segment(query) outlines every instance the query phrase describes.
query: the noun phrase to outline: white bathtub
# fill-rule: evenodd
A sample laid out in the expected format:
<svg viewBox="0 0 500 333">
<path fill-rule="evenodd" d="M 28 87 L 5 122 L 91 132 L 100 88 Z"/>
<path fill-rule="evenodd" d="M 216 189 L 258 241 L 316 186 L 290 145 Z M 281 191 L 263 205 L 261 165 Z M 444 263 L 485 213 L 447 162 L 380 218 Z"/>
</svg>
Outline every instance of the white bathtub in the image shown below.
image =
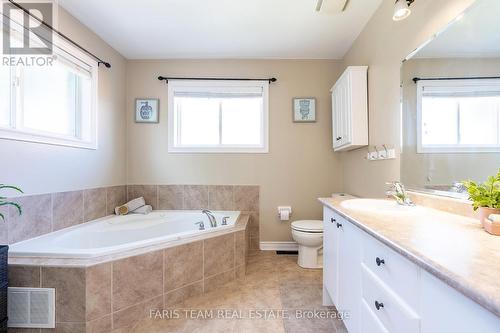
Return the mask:
<svg viewBox="0 0 500 333">
<path fill-rule="evenodd" d="M 35 238 L 10 245 L 9 257 L 90 258 L 113 254 L 133 249 L 151 246 L 157 244 L 198 236 L 204 233 L 208 233 L 234 227 L 241 212 L 213 211 L 217 221 L 217 227 L 212 228 L 207 216 L 199 211 L 155 211 L 147 215 L 111 216 L 51 233 Z M 205 224 L 205 230 L 199 230 L 199 226 L 194 223 L 201 221 Z M 228 217 L 226 226 L 222 226 L 222 217 Z"/>
</svg>

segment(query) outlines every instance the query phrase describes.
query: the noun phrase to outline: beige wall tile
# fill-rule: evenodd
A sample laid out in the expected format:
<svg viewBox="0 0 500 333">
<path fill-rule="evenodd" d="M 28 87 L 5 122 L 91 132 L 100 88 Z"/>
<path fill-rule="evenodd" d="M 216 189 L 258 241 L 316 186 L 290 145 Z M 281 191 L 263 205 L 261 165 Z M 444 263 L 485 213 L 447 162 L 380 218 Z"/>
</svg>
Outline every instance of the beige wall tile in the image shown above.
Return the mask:
<svg viewBox="0 0 500 333">
<path fill-rule="evenodd" d="M 205 293 L 210 292 L 217 289 L 225 284 L 230 282 L 234 280 L 235 278 L 235 273 L 234 268 L 230 270 L 222 273 L 205 279 L 204 282 L 204 291 Z"/>
<path fill-rule="evenodd" d="M 40 279 L 41 277 L 41 268 L 36 266 L 21 266 L 9 265 L 8 270 L 8 282 L 10 287 L 18 287 L 39 288 L 41 285 Z"/>
<path fill-rule="evenodd" d="M 127 185 L 127 200 L 129 201 L 136 198 L 140 197 L 144 197 L 147 205 L 152 205 L 153 209 L 157 209 L 158 205 L 158 192 L 157 194 L 158 187 L 155 185 Z"/>
<path fill-rule="evenodd" d="M 234 242 L 234 234 L 225 235 L 216 237 L 210 239 L 204 240 L 204 276 L 209 277 L 213 275 L 221 273 L 230 269 L 234 268 L 234 257 L 235 253 Z"/>
<path fill-rule="evenodd" d="M 209 186 L 209 202 L 208 207 L 212 210 L 229 210 L 229 211 L 234 209 L 234 203 L 233 186 L 217 185 Z"/>
<path fill-rule="evenodd" d="M 8 244 L 8 237 L 9 209 L 7 206 L 3 206 L 1 207 L 0 208 L 0 213 L 4 216 L 4 220 L 3 221 L 0 217 L 0 244 Z"/>
<path fill-rule="evenodd" d="M 113 295 L 113 312 L 125 308 L 154 297 L 163 294 L 163 250 L 120 260 L 113 263 Z"/>
<path fill-rule="evenodd" d="M 113 313 L 113 329 L 118 330 L 122 329 L 126 332 L 134 326 L 136 325 L 137 321 L 145 318 L 149 318 L 150 314 L 150 310 L 163 310 L 163 296 L 159 296 L 134 305 L 130 307 L 124 309 Z"/>
<path fill-rule="evenodd" d="M 236 279 L 240 279 L 244 277 L 245 277 L 246 273 L 246 265 L 240 265 L 235 268 L 235 277 Z"/>
<path fill-rule="evenodd" d="M 108 315 L 103 317 L 86 323 L 86 333 L 108 333 L 112 331 L 112 319 L 111 315 Z"/>
<path fill-rule="evenodd" d="M 208 186 L 198 185 L 185 185 L 184 188 L 184 199 L 183 208 L 189 210 L 195 210 L 208 209 Z"/>
<path fill-rule="evenodd" d="M 164 304 L 165 308 L 178 304 L 184 301 L 189 298 L 201 295 L 203 294 L 203 281 L 199 281 L 194 283 L 175 290 L 169 292 L 164 295 Z"/>
<path fill-rule="evenodd" d="M 74 191 L 70 192 L 53 193 L 53 229 L 54 231 L 73 226 L 79 224 L 83 222 L 83 191 Z"/>
<path fill-rule="evenodd" d="M 259 250 L 260 246 L 260 240 L 259 236 L 256 236 L 250 235 L 250 240 L 249 249 L 252 250 Z"/>
<path fill-rule="evenodd" d="M 56 322 L 85 322 L 85 287 L 85 268 L 42 267 L 42 288 L 56 288 Z"/>
<path fill-rule="evenodd" d="M 234 234 L 235 236 L 235 266 L 237 266 L 244 265 L 246 261 L 246 235 L 245 231 L 239 231 Z"/>
<path fill-rule="evenodd" d="M 84 323 L 57 323 L 56 321 L 56 328 L 54 329 L 44 330 L 46 329 L 40 331 L 42 332 L 61 333 L 86 333 L 86 324 Z"/>
<path fill-rule="evenodd" d="M 183 210 L 184 185 L 161 185 L 158 187 L 159 201 L 159 208 L 157 209 L 164 210 Z"/>
<path fill-rule="evenodd" d="M 51 232 L 52 204 L 52 199 L 50 194 L 44 195 L 28 196 L 16 198 L 16 202 L 20 204 L 23 208 L 23 214 L 19 216 L 17 211 L 18 210 L 12 207 L 9 208 L 9 221 L 8 230 L 9 244 L 10 244 L 35 237 Z"/>
<path fill-rule="evenodd" d="M 106 188 L 107 192 L 107 215 L 111 215 L 115 213 L 115 208 L 124 204 L 127 202 L 127 187 L 125 186 L 112 186 L 114 187 L 110 187 Z"/>
<path fill-rule="evenodd" d="M 235 209 L 242 211 L 254 211 L 259 212 L 259 186 L 234 186 L 234 195 Z"/>
<path fill-rule="evenodd" d="M 165 272 L 164 277 L 164 291 L 170 291 L 203 279 L 203 241 L 200 241 L 170 248 L 165 250 L 164 261 L 164 268 Z"/>
<path fill-rule="evenodd" d="M 112 263 L 106 263 L 104 264 L 98 265 L 87 268 L 86 273 L 86 321 L 91 321 L 111 313 L 111 275 Z"/>
<path fill-rule="evenodd" d="M 95 188 L 97 189 L 84 190 L 84 222 L 92 221 L 93 220 L 106 216 L 106 188 Z"/>
</svg>

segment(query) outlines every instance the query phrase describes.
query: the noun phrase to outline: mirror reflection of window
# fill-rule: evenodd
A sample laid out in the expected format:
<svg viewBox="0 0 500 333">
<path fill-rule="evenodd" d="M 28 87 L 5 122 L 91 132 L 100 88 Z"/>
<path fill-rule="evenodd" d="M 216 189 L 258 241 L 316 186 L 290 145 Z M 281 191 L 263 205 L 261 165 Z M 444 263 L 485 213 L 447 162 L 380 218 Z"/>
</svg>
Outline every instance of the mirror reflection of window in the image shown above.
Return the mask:
<svg viewBox="0 0 500 333">
<path fill-rule="evenodd" d="M 479 80 L 475 81 L 452 80 L 448 81 L 421 81 L 418 85 L 418 120 L 421 125 L 419 152 L 430 152 L 434 150 L 452 152 L 459 152 L 483 149 L 500 150 L 500 80 L 488 84 Z"/>
<path fill-rule="evenodd" d="M 500 33 L 500 21 L 497 16 L 500 11 L 500 0 L 476 0 L 466 11 L 440 30 L 433 32 L 434 36 L 403 61 L 401 72 L 402 102 L 402 127 L 401 180 L 407 187 L 426 191 L 431 190 L 446 195 L 466 197 L 466 193 L 456 193 L 463 190 L 459 183 L 465 180 L 484 182 L 488 176 L 496 174 L 500 166 Z"/>
</svg>

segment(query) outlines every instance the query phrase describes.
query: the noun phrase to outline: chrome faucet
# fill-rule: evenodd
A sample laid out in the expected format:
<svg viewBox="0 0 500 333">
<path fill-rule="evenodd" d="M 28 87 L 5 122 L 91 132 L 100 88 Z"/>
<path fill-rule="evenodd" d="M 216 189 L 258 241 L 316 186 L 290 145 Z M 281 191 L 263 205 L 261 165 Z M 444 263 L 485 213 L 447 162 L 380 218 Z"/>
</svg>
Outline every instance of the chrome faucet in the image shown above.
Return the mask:
<svg viewBox="0 0 500 333">
<path fill-rule="evenodd" d="M 209 210 L 202 210 L 202 213 L 207 215 L 208 218 L 210 223 L 211 227 L 217 227 L 217 223 L 214 213 Z"/>
<path fill-rule="evenodd" d="M 396 181 L 394 182 L 390 182 L 386 184 L 391 186 L 391 187 L 389 191 L 386 192 L 387 196 L 390 196 L 396 199 L 397 203 L 401 205 L 408 206 L 416 206 L 406 192 L 404 185 L 400 182 Z"/>
<path fill-rule="evenodd" d="M 463 193 L 467 191 L 467 189 L 463 182 L 454 182 L 451 189 L 454 192 L 459 193 Z"/>
</svg>

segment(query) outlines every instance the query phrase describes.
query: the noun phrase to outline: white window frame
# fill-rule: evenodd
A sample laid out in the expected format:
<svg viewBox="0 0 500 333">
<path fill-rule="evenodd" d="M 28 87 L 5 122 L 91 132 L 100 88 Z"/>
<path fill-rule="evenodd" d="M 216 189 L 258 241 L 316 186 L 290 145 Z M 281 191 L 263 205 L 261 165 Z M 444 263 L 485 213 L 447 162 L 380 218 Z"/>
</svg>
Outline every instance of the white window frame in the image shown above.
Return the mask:
<svg viewBox="0 0 500 333">
<path fill-rule="evenodd" d="M 63 58 L 78 67 L 79 66 L 88 70 L 91 76 L 91 84 L 90 121 L 90 140 L 79 139 L 71 136 L 60 135 L 48 132 L 11 127 L 0 127 L 0 139 L 38 143 L 43 144 L 63 146 L 95 150 L 98 148 L 98 135 L 97 131 L 98 121 L 97 111 L 98 95 L 98 63 L 92 58 L 63 39 L 54 34 L 53 37 L 53 56 Z M 16 75 L 15 79 L 11 78 L 11 82 L 14 86 L 11 90 L 11 122 L 17 123 L 16 119 L 20 116 L 18 111 L 21 107 L 20 102 L 16 100 L 16 97 L 21 95 L 19 83 L 19 74 L 17 69 L 13 68 L 10 75 Z"/>
<path fill-rule="evenodd" d="M 421 80 L 417 82 L 417 153 L 421 154 L 436 153 L 487 153 L 500 152 L 500 145 L 478 145 L 480 144 L 466 145 L 453 144 L 447 145 L 423 145 L 422 142 L 422 103 L 425 87 L 452 87 L 458 91 L 470 91 L 471 87 L 485 87 L 490 91 L 498 91 L 500 95 L 500 79 L 470 79 L 462 80 L 458 79 L 456 80 Z M 482 90 L 486 88 L 478 88 Z"/>
<path fill-rule="evenodd" d="M 243 81 L 217 80 L 169 80 L 168 85 L 168 152 L 171 153 L 269 153 L 269 81 Z M 175 116 L 174 95 L 177 90 L 185 91 L 191 89 L 195 92 L 197 88 L 213 88 L 218 89 L 224 87 L 257 87 L 262 89 L 262 96 L 263 102 L 261 130 L 261 145 L 214 145 L 210 146 L 186 145 L 180 145 L 176 143 L 175 133 Z"/>
</svg>

